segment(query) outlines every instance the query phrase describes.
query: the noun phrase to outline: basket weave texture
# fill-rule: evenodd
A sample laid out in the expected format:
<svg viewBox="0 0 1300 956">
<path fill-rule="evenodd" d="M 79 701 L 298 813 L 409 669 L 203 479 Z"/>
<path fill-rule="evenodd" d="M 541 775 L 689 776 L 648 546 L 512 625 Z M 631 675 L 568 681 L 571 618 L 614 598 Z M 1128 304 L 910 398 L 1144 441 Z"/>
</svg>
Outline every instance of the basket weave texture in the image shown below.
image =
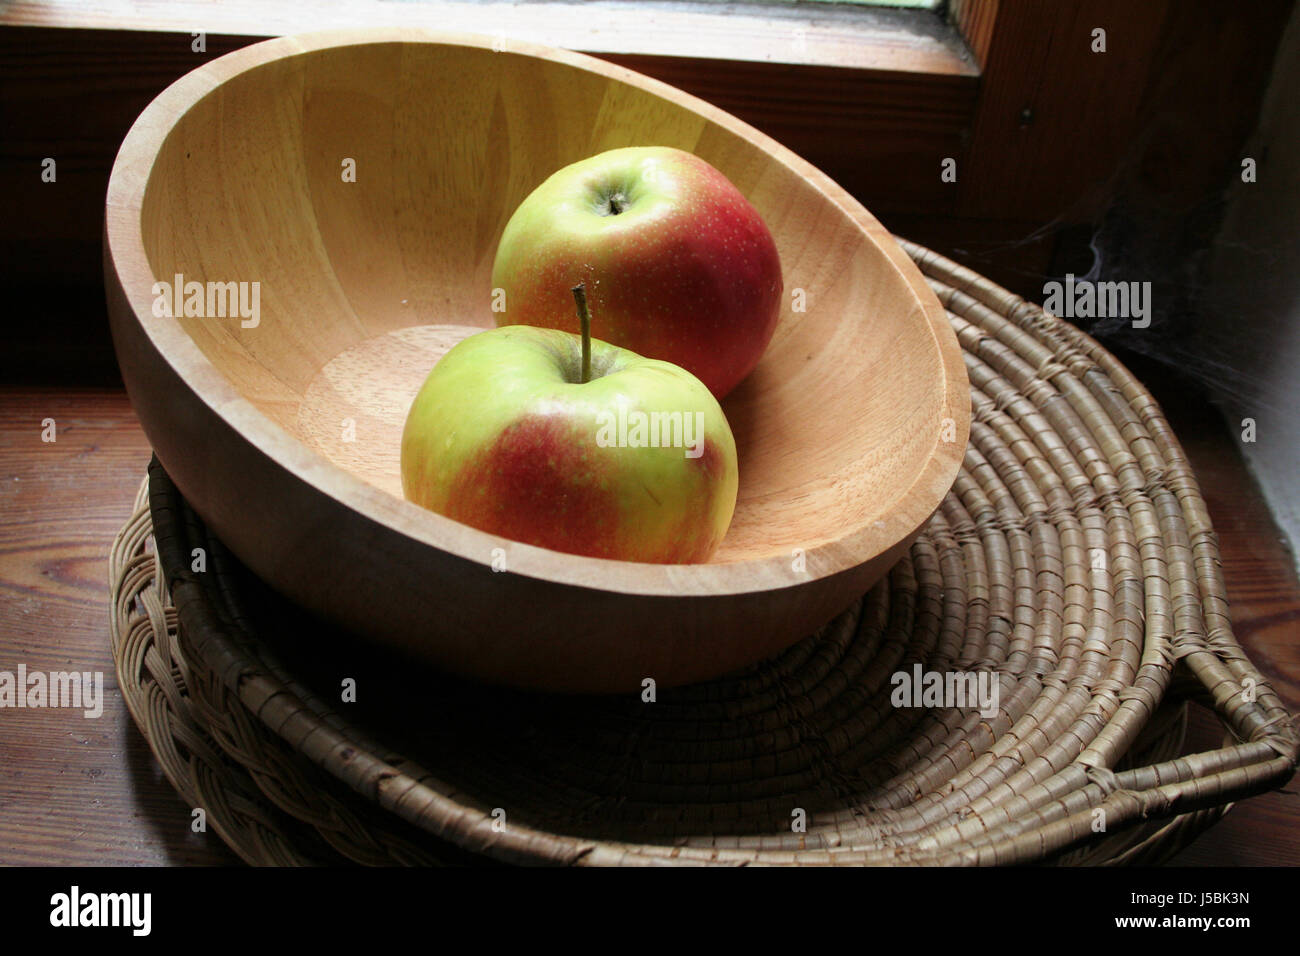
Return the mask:
<svg viewBox="0 0 1300 956">
<path fill-rule="evenodd" d="M 372 650 L 293 609 L 248 573 L 203 527 L 156 461 L 110 557 L 111 629 L 119 681 L 130 710 L 174 786 L 240 856 L 251 863 L 854 864 L 1152 863 L 1165 859 L 1244 797 L 1282 786 L 1294 772 L 1300 747 L 1295 722 L 1233 637 L 1215 537 L 1195 479 L 1156 402 L 1117 360 L 1082 332 L 937 254 L 903 241 L 945 306 L 965 354 L 974 416 L 964 465 L 949 495 L 904 559 L 850 610 L 787 652 L 734 676 L 654 696 L 583 698 L 504 691 L 453 681 Z M 984 674 L 999 688 L 995 714 L 968 700 L 964 706 L 897 706 L 898 674 Z M 1225 727 L 1225 743 L 1215 751 L 1180 756 L 1189 699 L 1213 708 Z"/>
</svg>

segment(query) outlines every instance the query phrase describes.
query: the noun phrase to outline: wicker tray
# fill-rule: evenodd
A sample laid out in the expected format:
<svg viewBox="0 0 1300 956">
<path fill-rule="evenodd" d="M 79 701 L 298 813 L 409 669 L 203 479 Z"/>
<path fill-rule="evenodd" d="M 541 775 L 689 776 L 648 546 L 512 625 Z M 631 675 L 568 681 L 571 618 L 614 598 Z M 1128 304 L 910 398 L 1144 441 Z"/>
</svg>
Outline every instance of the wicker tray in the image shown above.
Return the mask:
<svg viewBox="0 0 1300 956">
<path fill-rule="evenodd" d="M 965 351 L 974 411 L 970 444 L 957 483 L 905 560 L 845 614 L 780 657 L 723 680 L 657 694 L 657 699 L 568 697 L 499 691 L 452 680 L 365 647 L 275 597 L 208 534 L 156 461 L 111 555 L 112 637 L 119 680 L 130 710 L 174 786 L 245 861 L 270 864 L 519 862 L 573 864 L 865 864 L 1150 863 L 1166 859 L 1241 798 L 1283 785 L 1294 772 L 1300 745 L 1294 721 L 1233 638 L 1215 540 L 1196 482 L 1155 401 L 1115 359 L 1087 335 L 953 263 L 904 242 L 943 302 Z M 995 717 L 970 706 L 895 707 L 892 677 L 921 671 L 990 673 L 1001 689 Z M 1226 729 L 1221 750 L 1181 756 L 1188 699 L 1213 707 Z M 206 569 L 193 571 L 194 549 L 202 549 Z M 357 699 L 341 700 L 350 680 Z"/>
</svg>

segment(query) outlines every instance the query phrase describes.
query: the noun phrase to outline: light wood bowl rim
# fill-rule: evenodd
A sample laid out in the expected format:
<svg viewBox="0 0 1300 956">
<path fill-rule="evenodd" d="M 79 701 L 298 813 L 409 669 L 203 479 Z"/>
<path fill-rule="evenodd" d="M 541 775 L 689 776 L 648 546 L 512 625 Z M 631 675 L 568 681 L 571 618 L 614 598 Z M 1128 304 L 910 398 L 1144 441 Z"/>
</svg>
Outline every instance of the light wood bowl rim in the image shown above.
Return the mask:
<svg viewBox="0 0 1300 956">
<path fill-rule="evenodd" d="M 970 428 L 969 385 L 960 348 L 943 308 L 917 268 L 878 221 L 829 177 L 765 134 L 704 101 L 664 83 L 591 56 L 537 44 L 482 35 L 431 30 L 384 27 L 313 32 L 259 42 L 210 61 L 178 79 L 152 101 L 128 131 L 114 163 L 106 195 L 105 243 L 116 280 L 146 338 L 191 390 L 214 413 L 292 477 L 393 532 L 488 568 L 494 548 L 505 548 L 511 573 L 581 588 L 649 596 L 742 595 L 804 585 L 857 568 L 916 534 L 937 508 L 960 470 Z M 554 61 L 630 85 L 670 101 L 747 140 L 811 184 L 858 226 L 913 292 L 927 322 L 943 367 L 942 417 L 953 419 L 957 440 L 945 443 L 938 434 L 923 468 L 887 514 L 805 551 L 806 571 L 792 574 L 790 554 L 715 564 L 661 565 L 592 558 L 551 551 L 476 530 L 389 494 L 329 461 L 267 416 L 241 394 L 208 359 L 175 319 L 153 317 L 150 284 L 126 282 L 133 275 L 153 277 L 141 230 L 143 201 L 153 165 L 173 127 L 192 107 L 230 78 L 278 60 L 334 48 L 389 43 L 424 43 L 478 48 Z"/>
</svg>

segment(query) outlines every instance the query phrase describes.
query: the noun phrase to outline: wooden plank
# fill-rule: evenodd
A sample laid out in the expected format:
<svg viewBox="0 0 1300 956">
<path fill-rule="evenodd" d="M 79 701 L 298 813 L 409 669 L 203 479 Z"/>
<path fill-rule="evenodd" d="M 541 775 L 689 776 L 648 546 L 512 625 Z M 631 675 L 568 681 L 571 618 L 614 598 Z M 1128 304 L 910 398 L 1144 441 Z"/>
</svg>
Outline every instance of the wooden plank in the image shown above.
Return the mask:
<svg viewBox="0 0 1300 956">
<path fill-rule="evenodd" d="M 1254 123 L 1277 44 L 1295 0 L 1262 0 L 1243 9 L 1226 7 L 1216 0 L 1132 4 L 1126 0 L 1063 0 L 1049 5 L 1031 0 L 999 0 L 996 28 L 989 43 L 969 154 L 959 170 L 960 198 L 955 210 L 957 216 L 1069 223 L 1096 222 L 1113 204 L 1140 222 L 1139 230 L 1152 233 L 1144 217 L 1155 211 L 1162 216 L 1150 247 L 1169 247 L 1191 206 L 1217 223 L 1214 205 L 1204 201 L 1221 190 Z M 1094 52 L 1097 29 L 1104 30 L 1105 52 Z"/>
<path fill-rule="evenodd" d="M 981 69 L 985 67 L 992 42 L 997 18 L 999 0 L 950 0 L 949 8 L 950 18 L 962 36 Z"/>
<path fill-rule="evenodd" d="M 621 0 L 515 3 L 508 0 L 439 0 L 435 3 L 395 3 L 382 0 L 335 0 L 304 5 L 282 0 L 165 0 L 15 0 L 0 10 L 0 25 L 175 32 L 188 43 L 191 31 L 263 37 L 322 30 L 388 26 L 483 34 L 599 54 L 717 58 L 721 51 L 728 59 L 755 63 L 813 65 L 872 70 L 973 76 L 978 72 L 959 35 L 931 12 L 838 5 L 778 5 L 754 2 L 719 4 L 676 0 L 640 0 L 633 7 Z"/>
<path fill-rule="evenodd" d="M 70 709 L 5 710 L 0 745 L 0 865 L 87 865 L 231 864 L 240 862 L 214 833 L 193 834 L 190 812 L 167 781 L 129 715 L 117 687 L 108 635 L 107 554 L 126 517 L 152 452 L 121 389 L 20 389 L 0 387 L 0 669 L 61 670 L 73 668 L 104 673 L 104 711 L 96 720 Z M 47 417 L 56 420 L 56 442 L 43 443 L 41 421 Z"/>
<path fill-rule="evenodd" d="M 1133 4 L 1127 0 L 1069 0 L 1048 4 L 1027 0 L 1002 0 L 986 63 L 969 157 L 960 172 L 961 198 L 956 212 L 961 216 L 1047 221 L 1060 216 L 1071 222 L 1090 221 L 1110 198 L 1107 182 L 1130 147 L 1140 100 L 1149 71 L 1165 67 L 1153 59 L 1169 4 L 1164 0 Z M 1106 52 L 1093 52 L 1093 29 L 1105 29 Z"/>
<path fill-rule="evenodd" d="M 975 105 L 977 86 L 972 77 L 845 70 L 825 66 L 782 71 L 778 77 L 768 65 L 694 58 L 605 55 L 606 59 L 661 80 L 720 107 L 778 140 L 833 178 L 877 216 L 895 213 L 942 215 L 952 210 L 958 195 L 939 178 L 942 158 L 962 155 L 964 133 Z"/>
<path fill-rule="evenodd" d="M 0 27 L 0 115 L 5 116 L 5 135 L 0 140 L 0 190 L 6 197 L 6 227 L 0 237 L 0 301 L 25 304 L 31 319 L 11 328 L 0 362 L 0 380 L 62 382 L 84 384 L 120 381 L 106 324 L 101 241 L 107 183 L 117 150 L 135 118 L 165 86 L 200 64 L 254 41 L 248 37 L 208 36 L 206 53 L 193 53 L 187 35 L 109 31 Z M 42 182 L 42 163 L 47 158 L 55 159 L 55 182 Z"/>
<path fill-rule="evenodd" d="M 1196 290 L 1188 288 L 1187 261 L 1203 259 L 1203 252 L 1215 241 L 1223 215 L 1225 191 L 1233 181 L 1240 183 L 1241 163 L 1258 120 L 1258 109 L 1270 81 L 1278 43 L 1295 7 L 1295 0 L 1260 0 L 1240 9 L 1212 0 L 1179 0 L 1159 39 L 1135 119 L 1135 130 L 1114 185 L 1114 201 L 1132 223 L 1131 230 L 1148 237 L 1140 250 L 1151 260 L 1145 267 L 1150 273 L 1168 275 L 1187 299 L 1194 299 Z"/>
</svg>

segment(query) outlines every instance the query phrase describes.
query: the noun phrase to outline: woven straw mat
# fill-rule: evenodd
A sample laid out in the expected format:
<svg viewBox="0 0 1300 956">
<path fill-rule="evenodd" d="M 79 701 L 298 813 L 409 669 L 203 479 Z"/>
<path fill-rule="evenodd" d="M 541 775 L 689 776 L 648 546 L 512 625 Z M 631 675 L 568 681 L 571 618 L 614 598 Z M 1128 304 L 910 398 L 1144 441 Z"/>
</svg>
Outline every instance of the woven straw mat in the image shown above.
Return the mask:
<svg viewBox="0 0 1300 956">
<path fill-rule="evenodd" d="M 1196 481 L 1156 402 L 1118 361 L 1087 335 L 949 260 L 903 242 L 946 308 L 965 354 L 974 411 L 969 446 L 957 482 L 906 557 L 849 611 L 787 652 L 734 676 L 641 699 L 565 697 L 490 689 L 423 672 L 366 649 L 278 599 L 207 533 L 156 461 L 111 555 L 112 635 L 119 681 L 130 710 L 176 790 L 249 863 L 870 864 L 1150 863 L 1166 859 L 1240 798 L 1280 786 L 1292 776 L 1300 743 L 1292 718 L 1233 637 L 1216 541 Z M 982 672 L 998 682 L 997 708 L 892 705 L 894 674 Z M 1226 730 L 1222 749 L 1181 756 L 1188 699 L 1213 708 Z M 340 703 L 340 679 L 356 680 L 356 702 Z M 206 572 L 189 570 L 194 547 L 207 551 Z"/>
</svg>

